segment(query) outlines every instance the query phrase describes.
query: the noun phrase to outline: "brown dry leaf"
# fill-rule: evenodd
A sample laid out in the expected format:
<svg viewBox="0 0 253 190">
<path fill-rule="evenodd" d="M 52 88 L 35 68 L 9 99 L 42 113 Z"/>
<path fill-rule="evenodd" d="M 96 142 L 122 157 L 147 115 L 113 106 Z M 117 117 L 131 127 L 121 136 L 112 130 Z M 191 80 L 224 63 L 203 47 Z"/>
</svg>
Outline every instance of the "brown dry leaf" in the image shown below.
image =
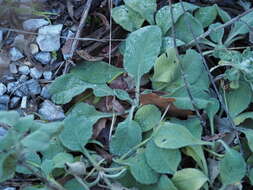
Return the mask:
<svg viewBox="0 0 253 190">
<path fill-rule="evenodd" d="M 83 50 L 78 50 L 77 53 L 81 58 L 87 61 L 100 61 L 104 59 L 103 57 L 94 57 L 90 55 L 87 51 Z"/>
<path fill-rule="evenodd" d="M 105 118 L 103 118 L 98 121 L 96 123 L 93 128 L 93 138 L 97 138 L 102 130 L 106 127 L 106 123 L 107 119 Z"/>
<path fill-rule="evenodd" d="M 170 105 L 169 109 L 168 110 L 168 114 L 174 116 L 184 116 L 193 115 L 193 112 L 190 110 L 185 110 L 176 108 L 172 103 L 176 101 L 175 98 L 166 98 L 158 95 L 154 93 L 150 93 L 148 94 L 141 94 L 140 97 L 140 101 L 142 105 L 151 104 L 155 105 L 161 108 L 165 109 Z"/>
</svg>

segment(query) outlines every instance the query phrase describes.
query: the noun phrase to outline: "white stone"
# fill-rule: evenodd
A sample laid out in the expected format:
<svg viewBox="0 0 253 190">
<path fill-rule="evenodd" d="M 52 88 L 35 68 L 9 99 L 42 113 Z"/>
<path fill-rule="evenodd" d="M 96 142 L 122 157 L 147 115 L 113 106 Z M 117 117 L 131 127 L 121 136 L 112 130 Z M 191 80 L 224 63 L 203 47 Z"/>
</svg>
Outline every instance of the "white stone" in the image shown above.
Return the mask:
<svg viewBox="0 0 253 190">
<path fill-rule="evenodd" d="M 42 51 L 46 51 L 50 52 L 59 50 L 60 46 L 60 38 L 61 32 L 63 25 L 61 24 L 57 25 L 53 25 L 45 26 L 39 29 L 38 36 L 36 39 L 37 42 L 39 46 Z"/>
<path fill-rule="evenodd" d="M 29 31 L 35 31 L 41 27 L 49 24 L 49 22 L 47 20 L 43 19 L 29 19 L 23 22 L 23 29 Z"/>
</svg>

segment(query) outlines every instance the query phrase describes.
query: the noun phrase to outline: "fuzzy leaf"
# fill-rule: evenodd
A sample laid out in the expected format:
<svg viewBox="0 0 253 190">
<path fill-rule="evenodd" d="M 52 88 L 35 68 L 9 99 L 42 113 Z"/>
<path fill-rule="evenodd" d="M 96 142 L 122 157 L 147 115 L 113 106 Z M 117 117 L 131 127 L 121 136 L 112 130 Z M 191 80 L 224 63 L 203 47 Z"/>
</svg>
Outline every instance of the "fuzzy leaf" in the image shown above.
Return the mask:
<svg viewBox="0 0 253 190">
<path fill-rule="evenodd" d="M 198 190 L 205 184 L 208 179 L 200 170 L 191 168 L 186 168 L 188 169 L 183 169 L 176 172 L 173 177 L 172 180 L 172 181 L 178 189 L 183 190 Z"/>
<path fill-rule="evenodd" d="M 141 129 L 138 123 L 137 122 L 132 120 L 126 119 L 126 120 L 118 124 L 115 134 L 112 137 L 112 139 L 110 145 L 110 152 L 116 155 L 121 155 L 127 152 L 136 145 L 140 143 L 142 139 L 141 133 L 142 133 Z"/>
<path fill-rule="evenodd" d="M 161 38 L 161 31 L 159 27 L 155 26 L 146 26 L 136 31 L 131 33 L 128 37 L 126 41 L 126 47 L 124 55 L 124 67 L 126 71 L 134 77 L 137 84 L 139 83 L 142 76 L 144 74 L 150 71 L 153 66 L 156 59 L 160 51 L 162 39 Z"/>
<path fill-rule="evenodd" d="M 181 155 L 179 150 L 178 149 L 172 150 L 161 148 L 160 148 L 152 141 L 150 141 L 147 145 L 145 152 L 145 154 L 146 160 L 149 166 L 154 170 L 159 173 L 163 173 L 172 174 L 175 172 L 176 172 L 178 166 L 181 160 Z"/>
<path fill-rule="evenodd" d="M 112 9 L 112 16 L 115 22 L 120 25 L 126 30 L 131 32 L 136 30 L 140 28 L 142 25 L 144 21 L 144 18 L 143 18 L 136 12 L 123 5 L 121 6 L 119 6 Z"/>
<path fill-rule="evenodd" d="M 210 143 L 202 141 L 199 139 L 193 136 L 187 128 L 183 126 L 178 124 L 168 123 L 164 123 L 159 129 L 155 135 L 154 133 L 154 141 L 157 146 L 161 148 L 175 149 L 185 147 L 185 146 L 200 145 L 210 144 Z"/>
<path fill-rule="evenodd" d="M 154 16 L 153 16 L 155 12 L 157 7 L 156 0 L 141 0 L 143 1 L 137 0 L 124 0 L 125 3 L 127 7 L 129 7 L 136 12 L 137 12 L 151 24 L 154 24 Z"/>
<path fill-rule="evenodd" d="M 208 6 L 206 7 L 202 7 L 198 9 L 195 13 L 195 18 L 197 18 L 203 26 L 204 28 L 208 26 L 213 23 L 213 22 L 216 18 L 217 14 L 217 10 L 215 6 Z"/>
</svg>

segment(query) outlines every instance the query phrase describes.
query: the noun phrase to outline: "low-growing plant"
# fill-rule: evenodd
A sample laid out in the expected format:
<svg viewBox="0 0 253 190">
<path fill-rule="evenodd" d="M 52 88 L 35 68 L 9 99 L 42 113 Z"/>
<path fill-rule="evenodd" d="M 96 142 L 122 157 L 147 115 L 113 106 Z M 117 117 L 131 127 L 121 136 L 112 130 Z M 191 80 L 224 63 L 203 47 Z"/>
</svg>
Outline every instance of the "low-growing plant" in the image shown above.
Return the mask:
<svg viewBox="0 0 253 190">
<path fill-rule="evenodd" d="M 201 7 L 186 2 L 176 3 L 171 6 L 165 6 L 157 10 L 156 0 L 124 0 L 124 5 L 112 9 L 112 16 L 115 22 L 131 33 L 121 45 L 120 51 L 123 57 L 123 68 L 119 68 L 102 61 L 80 63 L 68 73 L 56 79 L 49 87 L 53 102 L 57 104 L 68 104 L 76 97 L 85 92 L 96 98 L 101 97 L 112 96 L 128 105 L 129 109 L 122 113 L 111 113 L 97 111 L 94 106 L 83 102 L 83 98 L 68 110 L 66 118 L 62 121 L 49 123 L 42 120 L 35 120 L 32 115 L 21 117 L 14 111 L 0 112 L 0 122 L 8 130 L 8 134 L 0 141 L 0 183 L 10 179 L 17 174 L 29 175 L 33 174 L 40 178 L 42 183 L 26 188 L 26 190 L 45 189 L 73 190 L 82 189 L 88 189 L 99 184 L 111 189 L 119 189 L 118 184 L 126 188 L 136 188 L 142 190 L 170 190 L 229 189 L 233 188 L 242 189 L 242 184 L 246 181 L 253 182 L 252 158 L 253 144 L 252 113 L 249 106 L 252 101 L 252 71 L 253 55 L 250 49 L 241 52 L 230 49 L 234 42 L 245 37 L 253 23 L 253 11 L 232 22 L 232 18 L 223 10 L 216 5 Z M 108 147 L 93 138 L 93 126 L 100 118 L 111 118 L 115 121 L 116 116 L 120 118 L 115 129 L 111 126 L 113 133 Z M 131 95 L 126 90 L 109 88 L 109 84 L 123 74 L 127 74 L 134 80 L 135 94 Z M 111 163 L 90 148 L 92 144 L 107 150 L 112 156 Z M 158 92 L 163 92 L 163 96 L 156 96 L 157 100 L 145 105 L 141 97 Z M 210 68 L 206 68 L 204 55 L 217 59 L 218 64 Z M 144 76 L 149 79 L 151 89 L 140 89 Z M 188 113 L 185 118 L 168 115 L 166 111 Z M 224 27 L 232 24 L 231 29 L 228 33 L 224 31 Z M 204 46 L 203 54 L 195 45 Z M 210 74 L 217 77 L 217 81 L 211 81 Z M 161 108 L 164 103 L 158 101 L 166 101 L 165 111 Z M 216 88 L 215 83 L 219 94 L 214 94 Z M 218 69 L 222 74 L 216 75 Z M 182 50 L 178 51 L 181 46 Z"/>
</svg>

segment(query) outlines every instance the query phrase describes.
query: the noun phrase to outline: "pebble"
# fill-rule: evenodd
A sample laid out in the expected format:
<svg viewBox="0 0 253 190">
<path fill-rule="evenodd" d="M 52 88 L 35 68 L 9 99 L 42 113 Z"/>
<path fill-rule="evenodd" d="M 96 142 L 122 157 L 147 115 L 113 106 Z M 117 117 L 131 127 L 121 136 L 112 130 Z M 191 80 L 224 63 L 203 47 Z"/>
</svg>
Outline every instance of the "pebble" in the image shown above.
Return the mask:
<svg viewBox="0 0 253 190">
<path fill-rule="evenodd" d="M 8 106 L 6 105 L 0 104 L 0 111 L 4 111 L 8 110 Z"/>
<path fill-rule="evenodd" d="M 12 187 L 8 187 L 4 189 L 2 190 L 16 190 L 16 188 Z"/>
<path fill-rule="evenodd" d="M 57 106 L 50 101 L 49 100 L 45 100 L 41 105 L 40 109 L 38 111 L 40 115 L 41 115 L 43 119 L 50 121 L 61 120 L 65 118 L 64 112 L 63 111 L 61 107 L 59 106 Z"/>
<path fill-rule="evenodd" d="M 30 71 L 30 76 L 35 79 L 37 79 L 41 78 L 42 74 L 42 71 L 41 71 L 36 68 L 32 68 Z"/>
<path fill-rule="evenodd" d="M 51 80 L 52 79 L 52 75 L 53 75 L 51 71 L 45 71 L 44 73 L 43 71 L 43 75 L 46 80 Z"/>
<path fill-rule="evenodd" d="M 12 94 L 13 92 L 14 94 L 15 95 L 20 97 L 27 96 L 29 94 L 29 90 L 27 86 L 26 84 L 25 86 L 25 84 L 18 81 L 16 82 L 14 82 L 8 83 L 7 87 L 7 91 Z"/>
<path fill-rule="evenodd" d="M 21 109 L 25 109 L 27 106 L 27 96 L 23 96 L 21 102 L 21 106 L 20 107 Z"/>
<path fill-rule="evenodd" d="M 36 95 L 40 94 L 41 90 L 41 87 L 37 80 L 32 79 L 26 82 L 26 83 L 29 90 L 29 93 L 32 95 Z"/>
<path fill-rule="evenodd" d="M 22 83 L 28 80 L 28 76 L 26 75 L 22 75 L 18 78 L 20 79 L 17 81 Z"/>
<path fill-rule="evenodd" d="M 7 105 L 8 105 L 10 101 L 10 97 L 6 95 L 2 95 L 4 96 L 0 96 L 0 104 Z"/>
<path fill-rule="evenodd" d="M 36 39 L 37 42 L 39 46 L 42 51 L 47 51 L 52 52 L 50 51 L 55 51 L 59 50 L 60 46 L 60 38 L 61 32 L 63 25 L 61 24 L 57 24 L 59 25 L 55 25 L 43 26 L 43 27 L 39 29 L 38 36 Z"/>
<path fill-rule="evenodd" d="M 29 31 L 35 31 L 41 27 L 49 24 L 49 22 L 47 20 L 43 19 L 29 19 L 23 22 L 23 29 Z"/>
<path fill-rule="evenodd" d="M 12 99 L 11 97 L 10 106 L 11 109 L 18 107 L 19 104 L 21 99 L 20 97 L 13 97 Z"/>
<path fill-rule="evenodd" d="M 24 56 L 21 52 L 21 51 L 14 47 L 10 49 L 9 53 L 11 61 L 17 61 L 23 58 Z"/>
<path fill-rule="evenodd" d="M 28 75 L 30 72 L 30 70 L 28 66 L 24 65 L 25 66 L 21 66 L 18 68 L 19 72 L 20 73 L 24 75 Z"/>
<path fill-rule="evenodd" d="M 3 32 L 4 31 L 0 30 L 0 44 L 2 42 L 3 38 Z"/>
<path fill-rule="evenodd" d="M 2 83 L 0 83 L 0 96 L 4 95 L 6 93 L 7 89 L 7 87 Z"/>
<path fill-rule="evenodd" d="M 0 140 L 6 135 L 8 131 L 5 129 L 1 127 L 0 128 Z"/>
<path fill-rule="evenodd" d="M 15 63 L 11 63 L 9 66 L 9 69 L 12 74 L 14 74 L 18 73 L 17 67 Z"/>
<path fill-rule="evenodd" d="M 52 98 L 51 97 L 51 94 L 49 92 L 49 85 L 47 85 L 43 87 L 41 91 L 41 94 L 40 94 L 43 98 L 48 99 Z"/>
<path fill-rule="evenodd" d="M 36 54 L 34 58 L 41 63 L 45 65 L 49 63 L 50 63 L 51 59 L 51 54 L 48 52 L 40 52 Z"/>
<path fill-rule="evenodd" d="M 33 43 L 31 44 L 30 45 L 30 50 L 31 54 L 35 54 L 39 52 L 39 48 L 37 44 Z"/>
</svg>

